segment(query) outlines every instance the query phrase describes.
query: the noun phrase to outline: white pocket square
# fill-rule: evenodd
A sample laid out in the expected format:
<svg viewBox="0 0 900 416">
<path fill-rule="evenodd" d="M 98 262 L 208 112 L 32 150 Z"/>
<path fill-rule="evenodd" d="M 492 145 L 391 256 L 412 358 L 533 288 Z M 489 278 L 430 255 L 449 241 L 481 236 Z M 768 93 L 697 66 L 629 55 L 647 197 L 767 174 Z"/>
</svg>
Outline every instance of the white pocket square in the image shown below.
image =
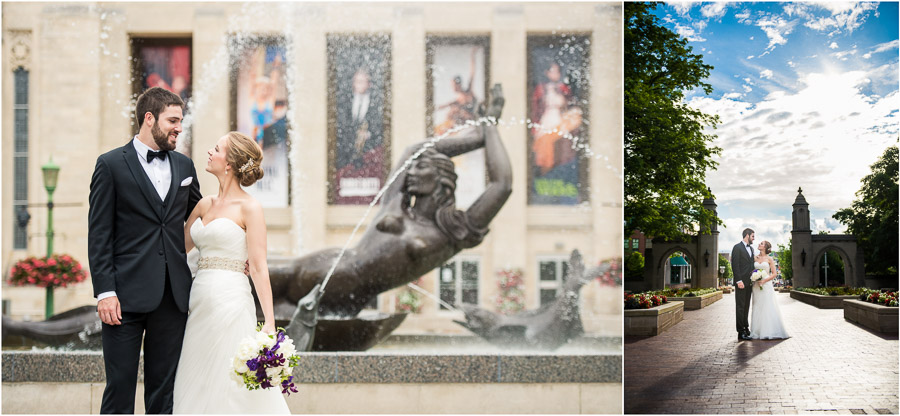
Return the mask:
<svg viewBox="0 0 900 416">
<path fill-rule="evenodd" d="M 193 177 L 188 177 L 181 182 L 180 186 L 187 186 L 191 184 L 193 179 Z"/>
</svg>

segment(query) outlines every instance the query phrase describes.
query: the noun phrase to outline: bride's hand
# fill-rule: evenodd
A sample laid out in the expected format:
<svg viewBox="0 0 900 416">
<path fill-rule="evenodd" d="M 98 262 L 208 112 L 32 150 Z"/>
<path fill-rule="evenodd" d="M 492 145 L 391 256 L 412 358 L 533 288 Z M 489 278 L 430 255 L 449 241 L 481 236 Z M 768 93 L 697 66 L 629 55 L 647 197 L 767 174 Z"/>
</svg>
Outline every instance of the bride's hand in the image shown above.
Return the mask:
<svg viewBox="0 0 900 416">
<path fill-rule="evenodd" d="M 274 323 L 265 323 L 261 330 L 261 332 L 262 332 L 269 335 L 274 335 L 275 333 L 275 328 Z"/>
</svg>

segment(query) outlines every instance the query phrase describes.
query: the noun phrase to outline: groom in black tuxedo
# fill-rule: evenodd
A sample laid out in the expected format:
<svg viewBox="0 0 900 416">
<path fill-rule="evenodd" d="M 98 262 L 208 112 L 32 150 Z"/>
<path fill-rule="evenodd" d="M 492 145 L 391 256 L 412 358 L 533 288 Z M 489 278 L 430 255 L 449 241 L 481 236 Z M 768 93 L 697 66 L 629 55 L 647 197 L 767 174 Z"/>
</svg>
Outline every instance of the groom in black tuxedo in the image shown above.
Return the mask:
<svg viewBox="0 0 900 416">
<path fill-rule="evenodd" d="M 736 326 L 739 340 L 751 340 L 748 319 L 752 290 L 752 283 L 750 279 L 752 273 L 754 269 L 754 255 L 752 244 L 755 238 L 755 234 L 752 229 L 746 228 L 742 233 L 742 241 L 736 244 L 733 249 L 731 255 L 731 263 L 733 274 L 737 287 L 735 292 L 736 308 Z"/>
<path fill-rule="evenodd" d="M 144 356 L 145 407 L 147 413 L 172 413 L 175 370 L 179 359 L 187 316 L 189 294 L 192 281 L 185 254 L 184 223 L 201 197 L 195 169 L 191 159 L 173 150 L 181 128 L 184 104 L 179 96 L 159 87 L 147 89 L 137 100 L 135 116 L 140 127 L 139 133 L 125 145 L 98 157 L 90 186 L 90 196 L 88 250 L 94 293 L 98 300 L 98 314 L 102 322 L 102 343 L 107 385 L 102 396 L 101 413 L 134 413 L 135 394 L 142 341 Z"/>
</svg>

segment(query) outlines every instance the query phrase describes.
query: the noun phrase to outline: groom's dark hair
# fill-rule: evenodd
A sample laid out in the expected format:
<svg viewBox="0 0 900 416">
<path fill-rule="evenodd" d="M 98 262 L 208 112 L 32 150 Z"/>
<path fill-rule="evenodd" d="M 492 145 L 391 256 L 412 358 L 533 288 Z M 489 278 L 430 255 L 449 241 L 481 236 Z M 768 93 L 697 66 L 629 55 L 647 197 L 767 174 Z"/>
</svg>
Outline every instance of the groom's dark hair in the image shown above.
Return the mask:
<svg viewBox="0 0 900 416">
<path fill-rule="evenodd" d="M 168 106 L 176 105 L 181 106 L 184 110 L 184 102 L 178 95 L 161 87 L 152 87 L 141 94 L 136 101 L 135 114 L 139 129 L 142 125 L 144 120 L 144 116 L 148 111 L 153 115 L 154 119 L 158 119 L 161 112 L 165 111 Z"/>
<path fill-rule="evenodd" d="M 748 228 L 747 228 L 743 230 L 742 235 L 742 239 L 750 235 L 755 233 L 752 229 Z"/>
</svg>

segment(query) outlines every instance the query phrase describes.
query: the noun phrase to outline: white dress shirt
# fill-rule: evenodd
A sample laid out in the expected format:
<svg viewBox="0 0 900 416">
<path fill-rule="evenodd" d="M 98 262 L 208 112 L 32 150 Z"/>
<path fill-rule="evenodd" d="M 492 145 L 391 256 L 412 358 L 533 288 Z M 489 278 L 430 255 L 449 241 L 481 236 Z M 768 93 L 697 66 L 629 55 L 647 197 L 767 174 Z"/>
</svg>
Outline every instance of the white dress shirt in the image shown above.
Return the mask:
<svg viewBox="0 0 900 416">
<path fill-rule="evenodd" d="M 745 248 L 746 248 L 749 255 L 750 255 L 751 259 L 753 258 L 753 254 L 752 249 L 750 245 L 745 243 Z"/>
<path fill-rule="evenodd" d="M 132 143 L 137 153 L 141 165 L 162 200 L 165 200 L 171 184 L 171 169 L 168 154 L 165 161 L 156 158 L 151 162 L 147 163 L 147 153 L 151 148 L 139 140 L 137 135 L 135 135 Z M 97 298 L 98 302 L 105 298 L 117 296 L 114 290 L 98 294 Z"/>
</svg>

